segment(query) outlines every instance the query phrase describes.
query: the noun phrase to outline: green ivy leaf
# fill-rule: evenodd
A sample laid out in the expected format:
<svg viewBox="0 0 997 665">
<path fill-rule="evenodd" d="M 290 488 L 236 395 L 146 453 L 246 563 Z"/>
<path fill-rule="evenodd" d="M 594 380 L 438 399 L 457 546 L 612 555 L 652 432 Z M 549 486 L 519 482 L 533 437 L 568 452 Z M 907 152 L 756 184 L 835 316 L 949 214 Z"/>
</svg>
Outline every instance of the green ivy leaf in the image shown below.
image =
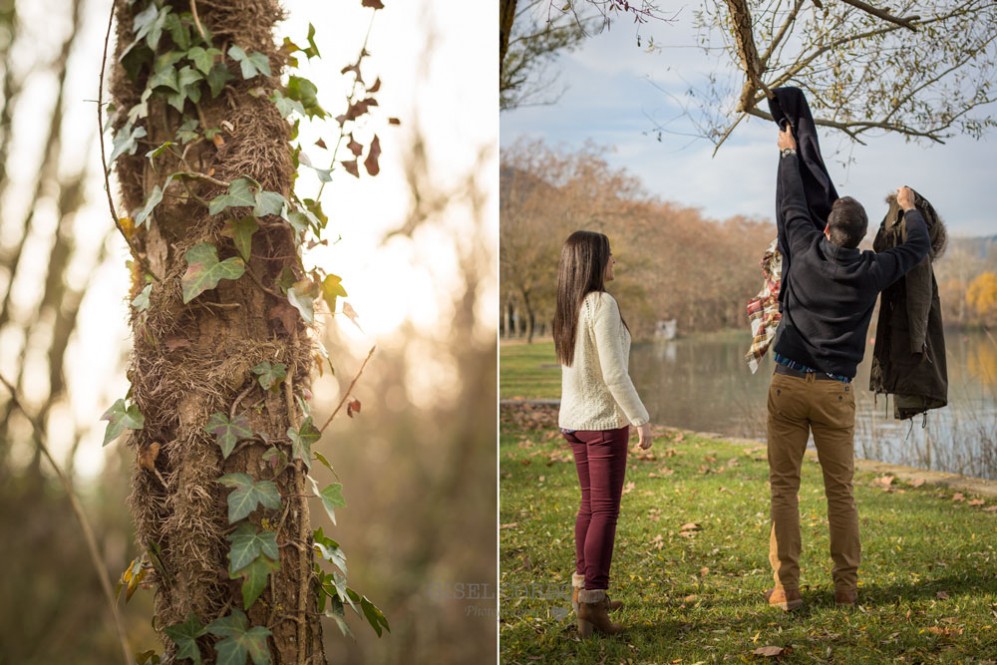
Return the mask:
<svg viewBox="0 0 997 665">
<path fill-rule="evenodd" d="M 149 89 L 166 88 L 178 93 L 180 90 L 180 85 L 178 79 L 178 73 L 174 65 L 165 63 L 161 66 L 158 66 L 146 85 Z"/>
<path fill-rule="evenodd" d="M 157 184 L 150 193 L 143 207 L 133 215 L 136 227 L 140 227 L 152 214 L 155 208 L 163 200 L 164 190 Z M 172 175 L 167 182 L 167 186 L 171 181 Z"/>
<path fill-rule="evenodd" d="M 140 430 L 144 428 L 144 416 L 135 404 L 127 405 L 124 399 L 119 399 L 101 416 L 101 420 L 109 421 L 102 445 L 106 446 L 110 442 L 119 436 L 125 429 Z"/>
<path fill-rule="evenodd" d="M 333 467 L 329 461 L 325 456 L 318 452 L 313 453 L 314 458 L 320 462 L 324 466 L 334 473 L 336 472 Z"/>
<path fill-rule="evenodd" d="M 341 283 L 342 279 L 338 276 L 330 273 L 323 279 L 322 286 L 322 296 L 328 305 L 331 312 L 336 312 L 337 298 L 341 296 L 345 298 L 348 294 Z"/>
<path fill-rule="evenodd" d="M 308 213 L 314 217 L 313 223 L 316 229 L 316 235 L 320 235 L 321 230 L 325 228 L 328 222 L 328 218 L 324 213 L 320 201 L 307 198 L 302 201 L 305 206 Z"/>
<path fill-rule="evenodd" d="M 304 320 L 309 323 L 314 322 L 314 300 L 319 294 L 319 287 L 316 283 L 309 279 L 305 279 L 297 282 L 287 291 L 288 300 L 299 312 Z"/>
<path fill-rule="evenodd" d="M 189 267 L 181 279 L 183 290 L 183 304 L 188 303 L 206 290 L 215 288 L 221 279 L 228 279 L 232 280 L 240 278 L 245 273 L 245 264 L 240 257 L 232 257 L 219 262 L 216 248 L 212 244 L 205 242 L 194 246 L 185 253 L 184 257 Z"/>
<path fill-rule="evenodd" d="M 293 211 L 288 216 L 288 221 L 293 228 L 299 233 L 303 233 L 307 232 L 311 224 L 310 220 L 304 212 L 298 211 Z"/>
<path fill-rule="evenodd" d="M 189 99 L 195 104 L 199 102 L 201 98 L 201 89 L 199 84 L 204 78 L 200 72 L 186 64 L 177 72 L 177 79 L 179 90 L 175 95 L 169 95 L 166 100 L 180 112 L 183 112 L 184 100 Z"/>
<path fill-rule="evenodd" d="M 136 311 L 141 312 L 148 310 L 150 304 L 149 300 L 152 288 L 152 284 L 148 284 L 131 302 L 132 306 L 135 307 Z"/>
<path fill-rule="evenodd" d="M 390 628 L 387 620 L 382 611 L 378 608 L 365 596 L 360 601 L 364 616 L 380 638 L 382 634 L 382 627 L 390 632 Z"/>
<path fill-rule="evenodd" d="M 271 76 L 271 71 L 269 61 L 266 55 L 260 52 L 247 52 L 239 46 L 233 45 L 228 49 L 228 56 L 240 64 L 243 78 L 248 80 L 262 73 L 266 76 Z"/>
<path fill-rule="evenodd" d="M 187 51 L 187 57 L 201 73 L 207 76 L 212 70 L 217 59 L 222 53 L 219 49 L 211 47 L 206 49 L 197 45 Z"/>
<path fill-rule="evenodd" d="M 314 38 L 316 31 L 313 24 L 309 22 L 307 40 L 309 45 L 309 49 L 304 49 L 303 51 L 308 59 L 315 57 L 320 57 L 320 52 L 314 40 Z"/>
<path fill-rule="evenodd" d="M 279 569 L 280 565 L 264 556 L 260 556 L 245 568 L 240 570 L 238 574 L 229 576 L 233 579 L 243 577 L 243 583 L 241 588 L 244 604 L 244 609 L 248 610 L 255 602 L 266 588 L 270 573 Z"/>
<path fill-rule="evenodd" d="M 276 534 L 271 531 L 258 531 L 254 525 L 244 522 L 238 527 L 236 531 L 228 536 L 228 540 L 232 543 L 228 556 L 230 561 L 229 570 L 230 575 L 235 573 L 246 567 L 262 554 L 273 560 L 279 560 L 279 552 L 276 540 Z"/>
<path fill-rule="evenodd" d="M 269 464 L 273 473 L 274 477 L 281 475 L 288 465 L 287 455 L 281 450 L 275 447 L 271 447 L 263 454 L 262 459 L 265 463 Z"/>
<path fill-rule="evenodd" d="M 261 626 L 250 627 L 246 615 L 240 610 L 234 609 L 231 614 L 211 623 L 207 629 L 210 633 L 223 638 L 215 646 L 218 656 L 216 665 L 245 665 L 247 657 L 251 658 L 254 665 L 270 665 L 271 661 L 267 638 L 272 634 L 269 630 Z"/>
<path fill-rule="evenodd" d="M 311 464 L 311 445 L 320 439 L 321 434 L 312 422 L 312 418 L 309 416 L 303 421 L 299 430 L 289 427 L 286 434 L 290 438 L 292 446 L 292 458 L 304 460 L 306 466 L 310 468 Z"/>
<path fill-rule="evenodd" d="M 256 482 L 250 475 L 243 473 L 233 473 L 220 477 L 217 482 L 234 489 L 228 496 L 228 520 L 231 525 L 248 516 L 260 505 L 267 509 L 276 510 L 281 507 L 281 497 L 275 484 L 271 481 L 262 481 Z"/>
<path fill-rule="evenodd" d="M 112 152 L 110 156 L 110 162 L 113 162 L 118 157 L 123 154 L 133 155 L 137 151 L 138 145 L 138 139 L 145 137 L 147 134 L 146 128 L 139 126 L 134 128 L 130 122 L 124 125 L 113 137 L 113 144 Z"/>
<path fill-rule="evenodd" d="M 239 441 L 253 437 L 253 433 L 248 419 L 245 414 L 240 414 L 230 421 L 227 415 L 221 412 L 215 412 L 210 417 L 204 431 L 216 436 L 216 441 L 220 447 L 223 455 L 223 459 L 227 459 Z"/>
<path fill-rule="evenodd" d="M 269 390 L 283 381 L 286 377 L 287 366 L 283 363 L 278 363 L 272 364 L 268 361 L 263 361 L 252 368 L 252 373 L 257 375 L 259 383 L 265 390 Z"/>
<path fill-rule="evenodd" d="M 290 99 L 285 96 L 279 90 L 274 92 L 271 98 L 278 110 L 285 119 L 295 113 L 305 116 L 305 112 L 304 108 L 299 101 Z"/>
<path fill-rule="evenodd" d="M 202 656 L 196 640 L 206 634 L 206 629 L 192 613 L 186 622 L 173 625 L 165 628 L 164 632 L 174 643 L 177 648 L 176 659 L 189 659 L 196 665 L 202 665 Z"/>
<path fill-rule="evenodd" d="M 336 541 L 330 538 L 325 535 L 322 528 L 318 528 L 313 534 L 314 546 L 318 554 L 326 561 L 338 567 L 344 574 L 348 574 L 347 570 L 346 555 Z"/>
<path fill-rule="evenodd" d="M 190 48 L 191 40 L 189 28 L 184 23 L 179 16 L 175 14 L 171 14 L 166 17 L 164 24 L 165 29 L 169 32 L 174 43 L 180 50 L 185 51 Z"/>
<path fill-rule="evenodd" d="M 230 234 L 239 253 L 247 263 L 250 259 L 252 246 L 252 237 L 260 228 L 256 220 L 252 215 L 230 221 L 226 235 Z"/>
<path fill-rule="evenodd" d="M 228 67 L 224 62 L 216 62 L 206 77 L 211 92 L 212 98 L 216 98 L 224 88 L 228 81 L 232 80 L 234 77 Z"/>
<path fill-rule="evenodd" d="M 324 614 L 324 616 L 331 618 L 336 622 L 341 631 L 344 636 L 353 637 L 353 634 L 345 620 L 345 608 L 340 598 L 337 597 L 330 600 L 330 608 Z"/>
<path fill-rule="evenodd" d="M 196 118 L 189 118 L 183 122 L 176 132 L 176 138 L 183 144 L 185 144 L 192 140 L 197 139 L 199 135 L 197 129 L 199 124 Z"/>
<path fill-rule="evenodd" d="M 228 207 L 247 207 L 256 205 L 256 198 L 252 190 L 253 181 L 247 178 L 237 178 L 230 183 L 227 193 L 218 196 L 211 201 L 209 205 L 209 214 L 216 215 Z"/>
<path fill-rule="evenodd" d="M 157 147 L 149 151 L 144 155 L 149 159 L 150 163 L 163 154 L 166 150 L 175 144 L 171 141 L 166 141 Z"/>
<path fill-rule="evenodd" d="M 343 484 L 339 483 L 333 483 L 320 490 L 317 481 L 309 475 L 308 477 L 313 487 L 314 495 L 321 499 L 323 506 L 334 525 L 336 525 L 335 510 L 336 507 L 345 507 L 346 503 L 342 495 Z"/>
<path fill-rule="evenodd" d="M 269 215 L 274 215 L 279 216 L 287 203 L 285 198 L 280 193 L 269 191 L 260 191 L 255 197 L 254 215 L 258 217 L 263 217 Z"/>
<path fill-rule="evenodd" d="M 133 124 L 139 120 L 148 117 L 148 100 L 151 98 L 153 91 L 147 87 L 143 92 L 139 102 L 129 109 L 128 116 L 128 122 Z"/>
<path fill-rule="evenodd" d="M 327 114 L 318 102 L 318 90 L 316 85 L 306 78 L 291 75 L 289 78 L 286 90 L 286 96 L 291 99 L 300 102 L 308 117 L 313 117 L 324 118 Z"/>
</svg>

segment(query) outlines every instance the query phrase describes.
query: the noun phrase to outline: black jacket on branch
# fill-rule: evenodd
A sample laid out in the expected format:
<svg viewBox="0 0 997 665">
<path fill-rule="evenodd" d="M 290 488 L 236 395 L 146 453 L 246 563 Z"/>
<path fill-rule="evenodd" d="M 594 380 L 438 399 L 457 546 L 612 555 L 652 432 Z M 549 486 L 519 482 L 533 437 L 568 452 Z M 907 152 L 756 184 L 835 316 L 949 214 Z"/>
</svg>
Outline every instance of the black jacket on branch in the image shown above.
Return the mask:
<svg viewBox="0 0 997 665">
<path fill-rule="evenodd" d="M 944 335 L 938 291 L 932 264 L 944 251 L 947 234 L 943 223 L 929 202 L 915 191 L 915 206 L 926 222 L 931 244 L 930 254 L 902 278 L 883 291 L 879 311 L 869 388 L 877 393 L 894 394 L 894 418 L 906 419 L 947 404 L 947 372 Z M 908 235 L 908 217 L 892 196 L 886 200 L 890 206 L 874 241 L 874 251 L 881 252 L 900 245 Z"/>
<path fill-rule="evenodd" d="M 838 195 L 822 158 L 815 124 L 804 93 L 796 87 L 783 87 L 772 90 L 774 96 L 768 99 L 769 108 L 774 120 L 781 128 L 788 122 L 796 141 L 803 192 L 812 223 L 819 230 L 823 230 L 832 206 Z M 784 227 L 779 201 L 783 201 L 782 178 L 777 181 L 776 195 L 777 199 L 776 214 L 779 232 L 778 239 L 779 249 L 783 257 L 783 275 L 787 274 L 793 257 L 783 231 Z M 783 290 L 780 294 L 780 303 L 784 302 Z"/>
<path fill-rule="evenodd" d="M 923 260 L 930 250 L 929 236 L 922 215 L 915 210 L 905 214 L 907 241 L 878 253 L 835 245 L 828 240 L 814 223 L 805 194 L 801 163 L 797 155 L 789 154 L 779 159 L 777 217 L 780 237 L 784 237 L 793 260 L 791 271 L 783 275 L 782 292 L 784 306 L 774 349 L 776 353 L 803 365 L 826 373 L 853 378 L 858 364 L 863 358 L 867 331 L 878 294 Z"/>
</svg>

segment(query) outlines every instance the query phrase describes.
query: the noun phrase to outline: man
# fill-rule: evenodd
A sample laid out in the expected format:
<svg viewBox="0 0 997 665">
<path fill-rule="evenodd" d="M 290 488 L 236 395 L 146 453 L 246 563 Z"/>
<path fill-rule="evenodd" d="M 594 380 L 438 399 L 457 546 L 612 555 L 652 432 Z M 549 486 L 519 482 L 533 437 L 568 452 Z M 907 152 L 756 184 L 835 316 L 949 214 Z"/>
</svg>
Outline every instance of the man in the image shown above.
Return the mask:
<svg viewBox="0 0 997 665">
<path fill-rule="evenodd" d="M 801 468 L 809 433 L 813 432 L 827 497 L 835 602 L 845 607 L 857 603 L 857 571 L 860 560 L 858 516 L 853 496 L 855 402 L 852 381 L 864 352 L 867 331 L 878 293 L 918 264 L 929 253 L 930 245 L 925 222 L 914 206 L 914 193 L 907 187 L 898 188 L 897 199 L 904 212 L 907 242 L 879 254 L 857 249 L 869 226 L 864 207 L 849 196 L 835 200 L 822 234 L 810 217 L 801 178 L 795 140 L 789 128 L 779 132 L 780 231 L 792 260 L 789 272 L 783 276 L 783 310 L 774 348 L 776 365 L 768 396 L 768 455 L 770 470 L 772 524 L 769 556 L 776 585 L 766 595 L 770 605 L 789 611 L 801 606 L 798 563 L 801 546 L 798 501 Z"/>
</svg>

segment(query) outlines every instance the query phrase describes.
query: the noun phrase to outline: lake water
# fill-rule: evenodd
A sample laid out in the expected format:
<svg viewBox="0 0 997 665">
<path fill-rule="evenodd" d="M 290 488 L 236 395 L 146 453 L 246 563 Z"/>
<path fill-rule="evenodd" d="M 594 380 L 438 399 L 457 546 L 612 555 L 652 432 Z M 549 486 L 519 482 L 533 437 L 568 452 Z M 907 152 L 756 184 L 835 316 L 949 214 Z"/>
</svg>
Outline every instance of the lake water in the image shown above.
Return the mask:
<svg viewBox="0 0 997 665">
<path fill-rule="evenodd" d="M 870 343 L 856 378 L 856 455 L 862 458 L 997 480 L 997 341 L 982 332 L 949 331 L 946 336 L 949 389 L 949 406 L 928 412 L 926 419 L 894 421 L 892 400 L 868 390 L 872 347 Z M 743 359 L 751 340 L 747 333 L 697 337 L 632 345 L 631 374 L 655 424 L 747 438 L 765 439 L 767 389 L 774 366 L 769 353 L 753 376 Z"/>
</svg>

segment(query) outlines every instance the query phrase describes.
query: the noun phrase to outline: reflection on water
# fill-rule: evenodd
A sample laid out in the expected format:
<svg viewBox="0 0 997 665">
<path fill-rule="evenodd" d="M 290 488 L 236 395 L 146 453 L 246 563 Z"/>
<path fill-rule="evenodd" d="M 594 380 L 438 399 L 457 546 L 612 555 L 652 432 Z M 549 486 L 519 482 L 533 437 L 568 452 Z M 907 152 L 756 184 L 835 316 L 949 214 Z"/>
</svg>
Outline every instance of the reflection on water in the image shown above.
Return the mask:
<svg viewBox="0 0 997 665">
<path fill-rule="evenodd" d="M 950 331 L 946 336 L 949 383 L 949 406 L 910 421 L 894 421 L 891 401 L 868 390 L 872 345 L 868 346 L 856 379 L 856 456 L 863 458 L 993 479 L 997 479 L 997 342 L 983 333 Z M 655 423 L 689 429 L 764 440 L 767 390 L 774 364 L 768 356 L 754 376 L 742 359 L 751 339 L 747 334 L 730 334 L 633 345 L 631 356 L 631 375 Z"/>
</svg>

